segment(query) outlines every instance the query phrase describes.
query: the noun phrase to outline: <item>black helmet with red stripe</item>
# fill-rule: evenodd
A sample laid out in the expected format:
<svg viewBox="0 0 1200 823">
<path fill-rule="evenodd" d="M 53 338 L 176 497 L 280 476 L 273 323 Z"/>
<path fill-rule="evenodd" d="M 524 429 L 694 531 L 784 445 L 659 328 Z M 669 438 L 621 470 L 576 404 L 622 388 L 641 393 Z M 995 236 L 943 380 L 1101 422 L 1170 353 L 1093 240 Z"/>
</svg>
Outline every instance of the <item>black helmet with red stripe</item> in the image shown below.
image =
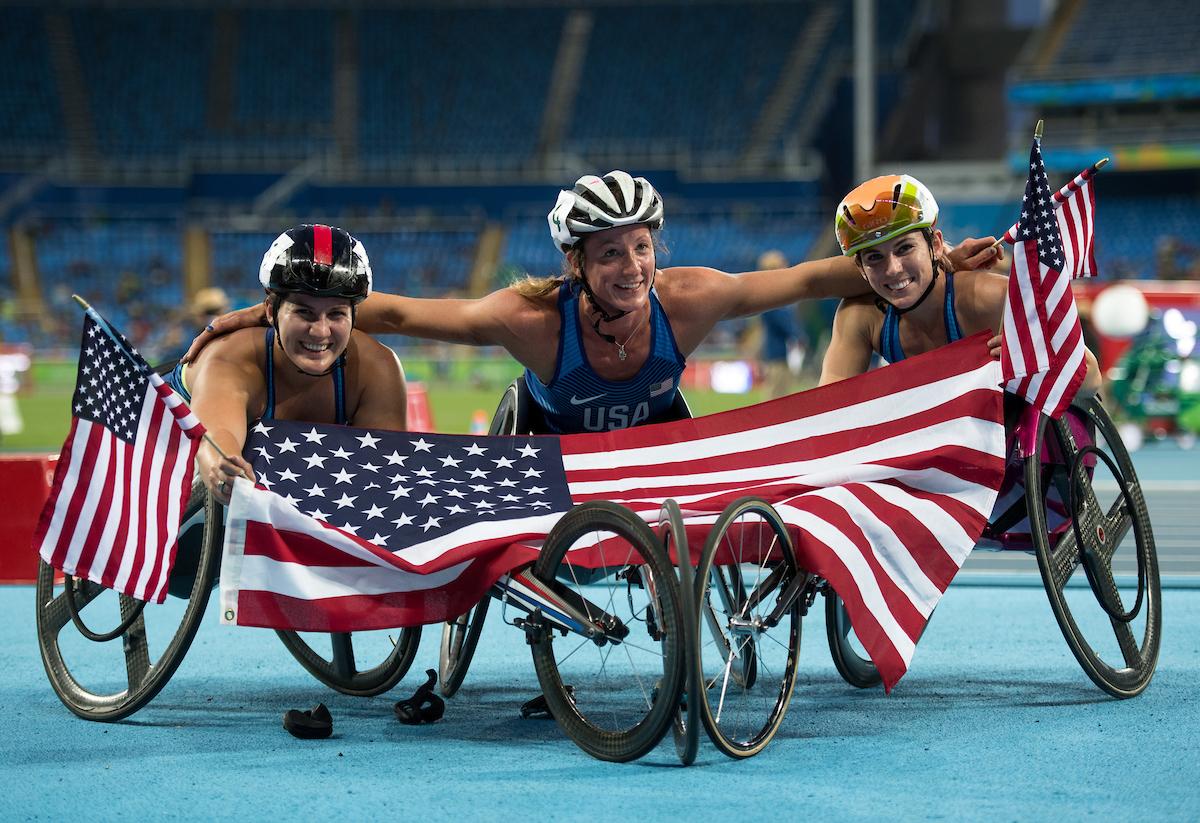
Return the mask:
<svg viewBox="0 0 1200 823">
<path fill-rule="evenodd" d="M 267 291 L 280 294 L 301 293 L 322 297 L 344 298 L 356 304 L 370 295 L 372 283 L 371 267 L 363 244 L 343 229 L 320 224 L 304 224 L 290 229 L 278 236 L 264 256 L 260 268 L 260 282 Z"/>
</svg>

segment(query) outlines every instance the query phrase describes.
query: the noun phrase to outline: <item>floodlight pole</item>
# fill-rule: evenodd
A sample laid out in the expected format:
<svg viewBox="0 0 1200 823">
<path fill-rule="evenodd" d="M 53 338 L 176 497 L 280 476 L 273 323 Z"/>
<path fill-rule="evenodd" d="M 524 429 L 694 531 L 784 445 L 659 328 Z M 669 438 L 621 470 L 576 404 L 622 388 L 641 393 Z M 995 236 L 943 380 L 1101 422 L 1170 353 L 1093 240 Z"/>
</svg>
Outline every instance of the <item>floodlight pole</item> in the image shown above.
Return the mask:
<svg viewBox="0 0 1200 823">
<path fill-rule="evenodd" d="M 875 24 L 875 0 L 855 0 L 854 5 L 853 65 L 854 77 L 854 186 L 874 176 L 875 128 Z"/>
</svg>

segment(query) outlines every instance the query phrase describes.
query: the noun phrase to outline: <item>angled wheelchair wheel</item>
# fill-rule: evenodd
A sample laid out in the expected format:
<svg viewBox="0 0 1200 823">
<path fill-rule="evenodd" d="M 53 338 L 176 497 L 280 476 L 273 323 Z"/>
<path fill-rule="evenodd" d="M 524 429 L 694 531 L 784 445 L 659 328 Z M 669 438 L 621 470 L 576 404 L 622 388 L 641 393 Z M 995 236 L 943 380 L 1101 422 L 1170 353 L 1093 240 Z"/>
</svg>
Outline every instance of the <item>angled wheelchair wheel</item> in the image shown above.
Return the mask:
<svg viewBox="0 0 1200 823">
<path fill-rule="evenodd" d="M 444 696 L 451 697 L 459 690 L 468 670 L 484 624 L 490 601 L 490 595 L 484 597 L 477 605 L 456 619 L 443 624 L 439 660 L 439 689 Z M 532 433 L 539 419 L 522 375 L 512 382 L 505 390 L 495 412 L 488 431 L 488 435 L 511 435 Z"/>
<path fill-rule="evenodd" d="M 421 626 L 398 629 L 398 637 L 393 640 L 392 633 L 384 631 L 345 633 L 303 633 L 281 630 L 275 632 L 294 658 L 321 683 L 341 693 L 352 696 L 367 697 L 382 694 L 393 688 L 409 670 L 420 642 Z M 359 668 L 364 657 L 368 660 L 383 660 L 370 668 Z M 329 653 L 318 651 L 328 644 Z"/>
<path fill-rule="evenodd" d="M 200 482 L 195 484 L 183 516 L 175 563 L 169 583 L 170 595 L 163 604 L 144 603 L 88 581 L 65 576 L 60 584 L 55 582 L 56 571 L 44 562 L 40 563 L 36 589 L 36 627 L 43 663 L 53 689 L 67 708 L 83 719 L 112 722 L 128 717 L 153 699 L 173 675 L 190 647 L 206 608 L 215 581 L 223 539 L 222 510 Z"/>
<path fill-rule="evenodd" d="M 699 733 L 701 726 L 699 702 L 697 697 L 700 672 L 695 663 L 695 629 L 697 621 L 694 588 L 694 572 L 681 511 L 676 501 L 669 499 L 664 504 L 661 512 L 658 533 L 669 558 L 674 548 L 679 579 L 679 596 L 685 654 L 685 678 L 681 701 L 677 707 L 672 726 L 676 751 L 683 765 L 689 765 L 694 762 L 698 751 Z"/>
<path fill-rule="evenodd" d="M 675 571 L 650 526 L 629 510 L 609 502 L 593 502 L 577 506 L 558 522 L 547 538 L 532 571 L 535 578 L 592 624 L 606 627 L 591 636 L 554 627 L 538 608 L 525 624 L 531 644 L 535 667 L 548 707 L 565 734 L 588 753 L 602 760 L 624 762 L 643 756 L 658 744 L 671 726 L 679 702 L 684 676 L 684 649 Z M 587 558 L 567 556 L 572 547 Z"/>
<path fill-rule="evenodd" d="M 1103 690 L 1118 698 L 1134 697 L 1148 686 L 1156 666 L 1161 637 L 1161 593 L 1158 564 L 1150 519 L 1132 461 L 1113 422 L 1095 398 L 1074 406 L 1059 422 L 1040 417 L 1036 453 L 1026 462 L 1025 475 L 1031 525 L 1038 563 L 1050 604 L 1069 647 L 1088 676 Z"/>
<path fill-rule="evenodd" d="M 445 697 L 451 697 L 457 692 L 463 682 L 479 640 L 489 607 L 490 595 L 485 597 L 466 613 L 452 621 L 443 624 L 441 645 L 439 656 L 439 689 Z"/>
<path fill-rule="evenodd" d="M 871 688 L 882 684 L 881 675 L 854 634 L 852 625 L 844 604 L 840 597 L 830 588 L 825 591 L 825 605 L 826 633 L 832 659 L 838 672 L 847 683 L 858 688 Z"/>
<path fill-rule="evenodd" d="M 785 523 L 768 503 L 758 498 L 743 498 L 731 504 L 712 527 L 698 566 L 695 585 L 698 608 L 696 618 L 697 645 L 694 663 L 700 671 L 699 702 L 703 724 L 716 747 L 730 757 L 743 758 L 759 753 L 774 737 L 784 719 L 794 688 L 800 649 L 802 617 L 815 595 L 815 578 L 798 567 Z"/>
</svg>

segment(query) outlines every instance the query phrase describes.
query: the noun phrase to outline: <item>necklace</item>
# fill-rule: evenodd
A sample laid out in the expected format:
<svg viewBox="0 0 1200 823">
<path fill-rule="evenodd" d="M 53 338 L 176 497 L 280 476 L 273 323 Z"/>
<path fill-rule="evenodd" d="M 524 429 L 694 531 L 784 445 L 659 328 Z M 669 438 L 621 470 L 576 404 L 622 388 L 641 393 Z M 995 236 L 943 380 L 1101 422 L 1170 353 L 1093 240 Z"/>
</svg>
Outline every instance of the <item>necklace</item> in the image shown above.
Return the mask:
<svg viewBox="0 0 1200 823">
<path fill-rule="evenodd" d="M 614 335 L 604 333 L 600 331 L 599 326 L 602 319 L 598 317 L 594 322 L 593 327 L 598 336 L 617 347 L 619 360 L 623 362 L 628 358 L 626 347 L 640 332 L 647 324 L 638 326 L 627 338 L 624 342 L 618 342 Z"/>
</svg>

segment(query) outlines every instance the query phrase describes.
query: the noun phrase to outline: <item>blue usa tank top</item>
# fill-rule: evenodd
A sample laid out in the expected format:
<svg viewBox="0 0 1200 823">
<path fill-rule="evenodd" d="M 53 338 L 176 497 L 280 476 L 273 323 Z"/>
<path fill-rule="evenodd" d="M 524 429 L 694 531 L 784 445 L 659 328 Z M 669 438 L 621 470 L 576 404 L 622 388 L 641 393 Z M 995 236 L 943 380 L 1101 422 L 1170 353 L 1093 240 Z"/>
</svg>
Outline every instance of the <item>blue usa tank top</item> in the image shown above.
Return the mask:
<svg viewBox="0 0 1200 823">
<path fill-rule="evenodd" d="M 889 303 L 885 310 L 884 322 L 880 333 L 879 350 L 881 357 L 889 363 L 896 363 L 906 358 L 900 341 L 899 324 L 900 314 Z M 955 342 L 963 337 L 954 309 L 954 282 L 952 273 L 947 273 L 945 279 L 945 295 L 943 313 L 948 342 Z"/>
<path fill-rule="evenodd" d="M 651 351 L 646 361 L 634 377 L 623 381 L 609 381 L 597 375 L 588 361 L 583 345 L 578 309 L 581 288 L 576 284 L 565 284 L 559 289 L 560 335 L 555 372 L 548 384 L 543 384 L 533 372 L 527 369 L 525 375 L 530 394 L 543 412 L 548 426 L 555 432 L 605 431 L 630 427 L 656 419 L 672 407 L 686 360 L 678 349 L 670 324 L 654 289 L 650 289 L 651 321 Z"/>
</svg>

